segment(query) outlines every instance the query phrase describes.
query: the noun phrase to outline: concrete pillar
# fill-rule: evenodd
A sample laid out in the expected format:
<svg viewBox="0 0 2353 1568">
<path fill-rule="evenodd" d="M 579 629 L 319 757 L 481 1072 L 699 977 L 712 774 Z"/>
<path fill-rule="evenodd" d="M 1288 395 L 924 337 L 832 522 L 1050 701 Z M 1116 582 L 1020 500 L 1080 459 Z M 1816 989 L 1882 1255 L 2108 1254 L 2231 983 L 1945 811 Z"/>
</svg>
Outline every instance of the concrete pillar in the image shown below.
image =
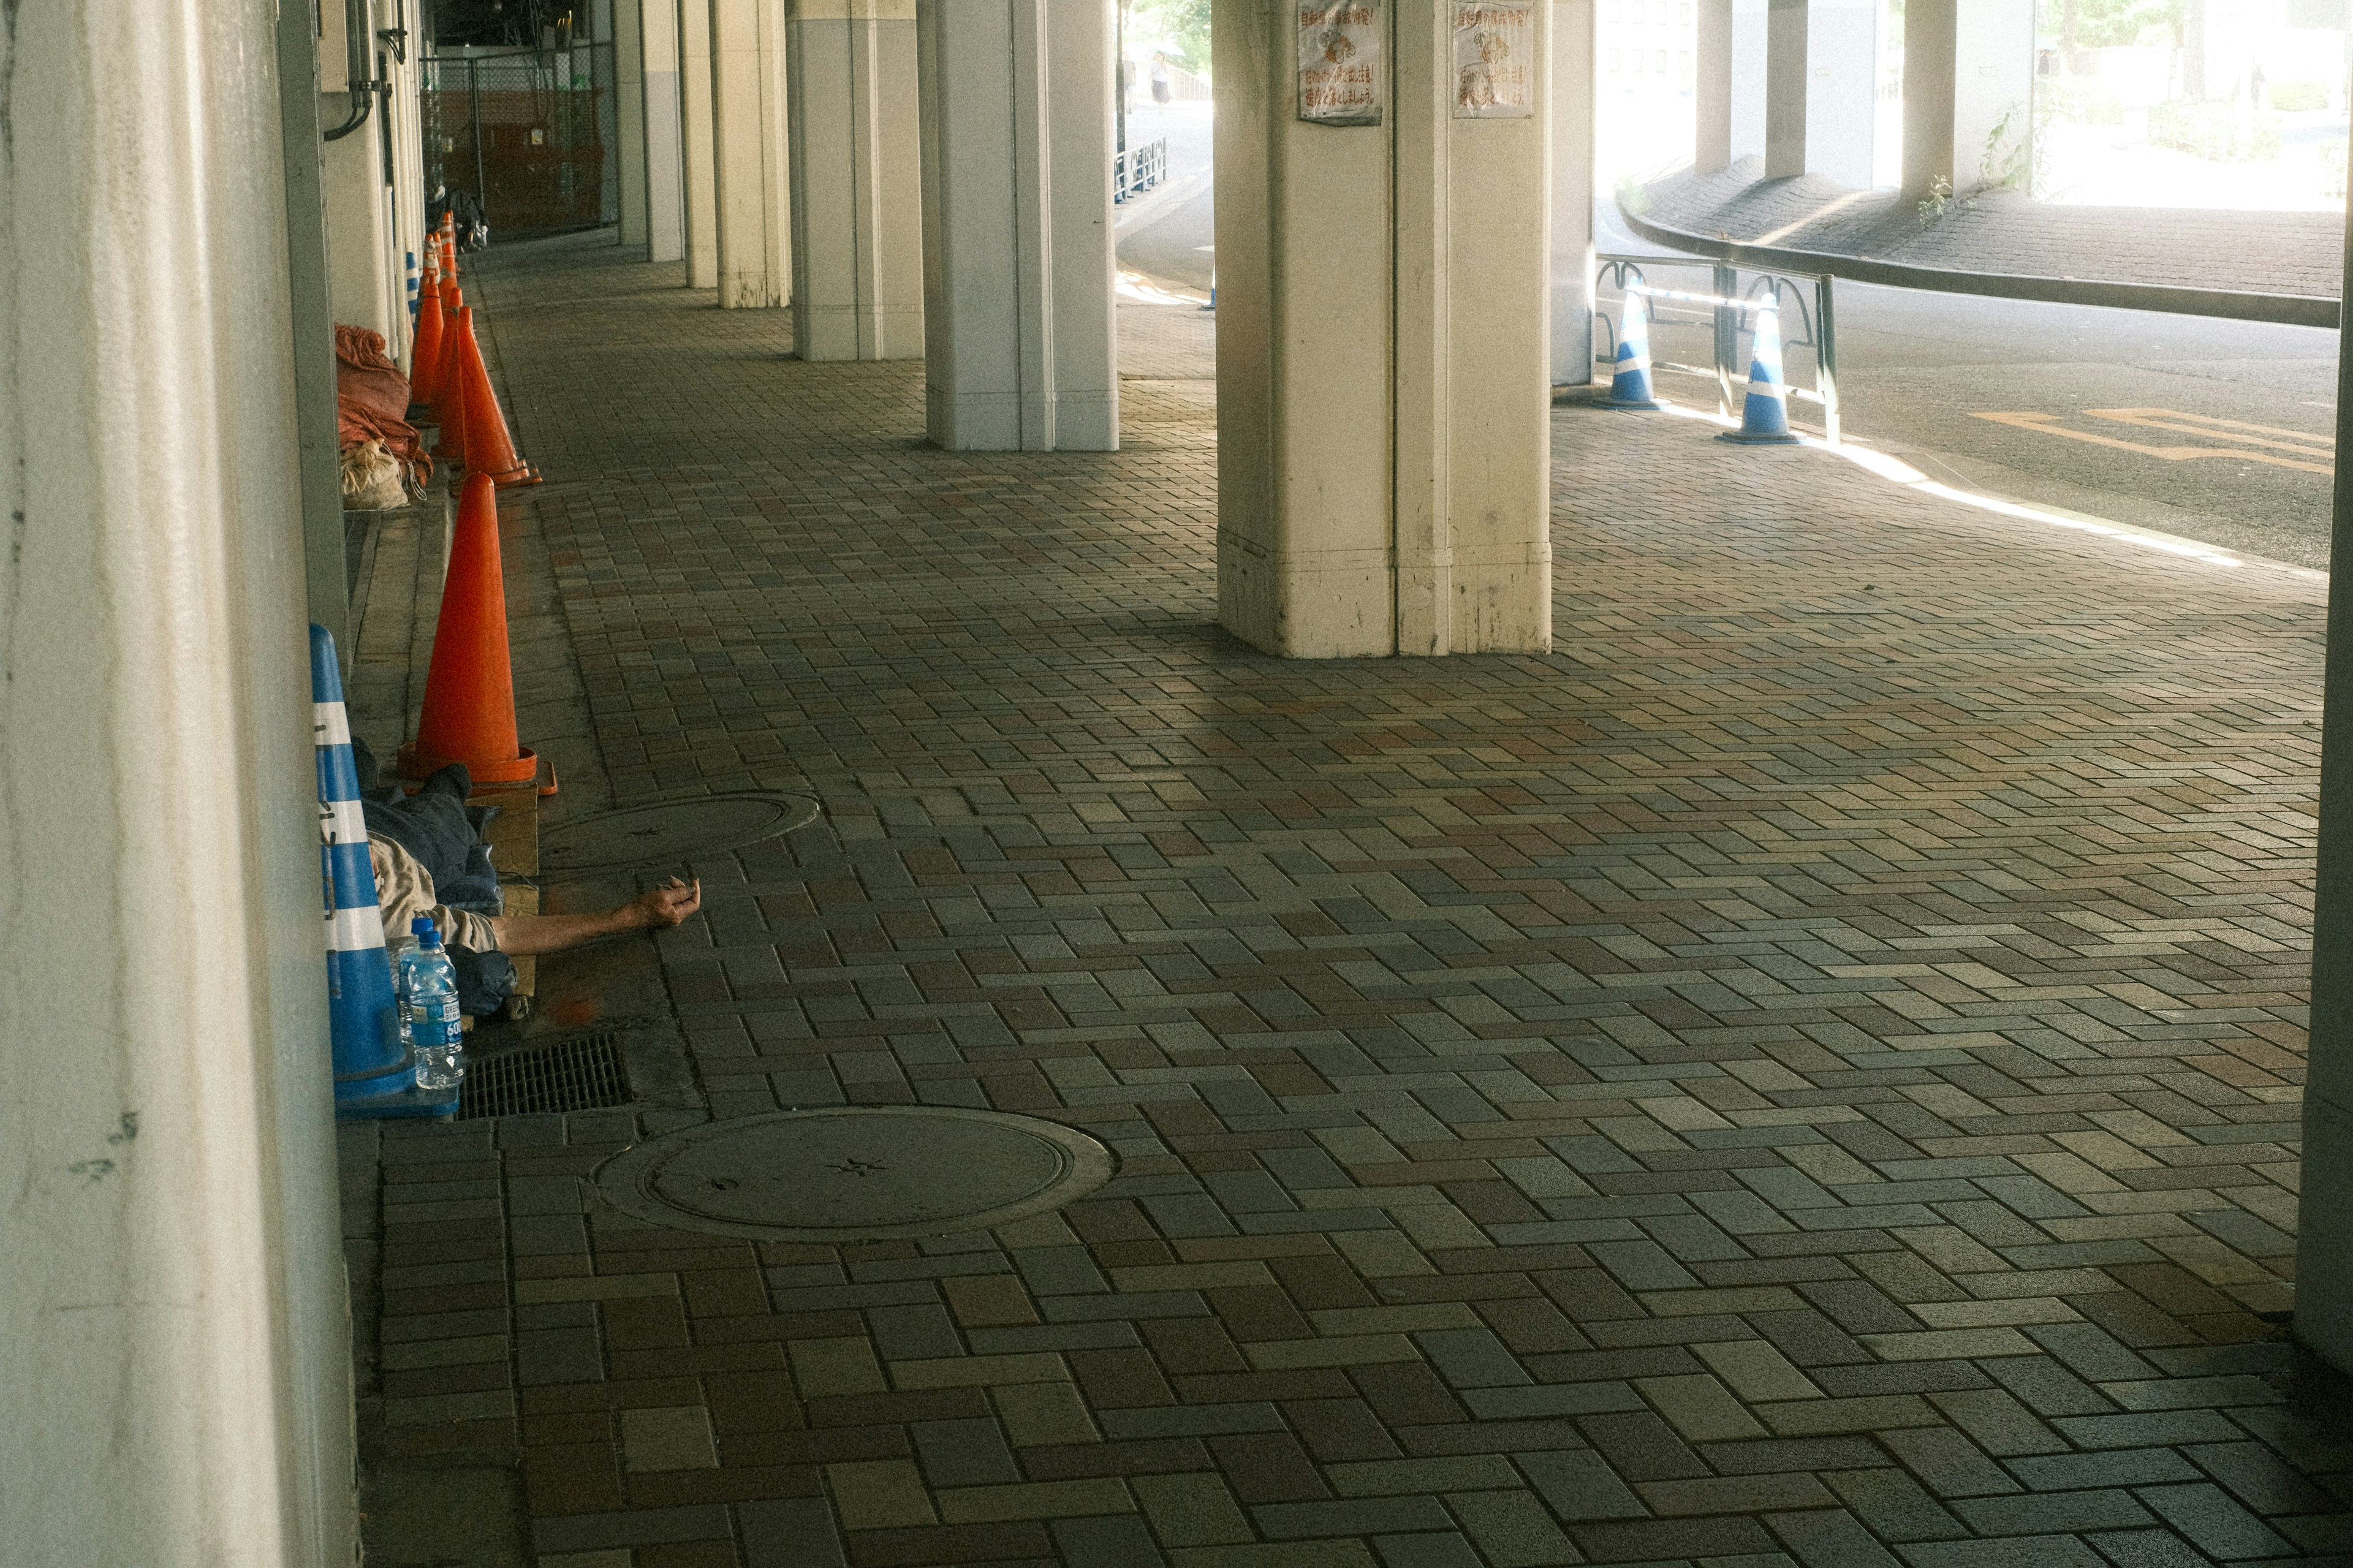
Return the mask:
<svg viewBox="0 0 2353 1568">
<path fill-rule="evenodd" d="M 1732 162 L 1733 0 L 1696 0 L 1694 50 L 1694 173 L 1703 176 L 1725 171 Z"/>
<path fill-rule="evenodd" d="M 1877 0 L 1766 0 L 1765 175 L 1770 179 L 1818 173 L 1851 187 L 1868 189 L 1873 185 L 1877 59 Z M 1746 63 L 1739 59 L 1736 11 L 1735 80 Z"/>
<path fill-rule="evenodd" d="M 1254 646 L 1291 658 L 1542 650 L 1550 647 L 1548 490 L 1551 275 L 1546 203 L 1525 198 L 1547 184 L 1549 4 L 1401 5 L 1374 8 L 1371 27 L 1302 19 L 1297 0 L 1217 0 L 1214 32 L 1219 266 L 1219 589 L 1221 624 Z M 1380 124 L 1302 120 L 1301 111 L 1363 113 L 1353 95 L 1363 85 L 1378 91 Z M 1494 17 L 1483 51 L 1476 29 L 1457 39 L 1457 14 Z M 1300 58 L 1320 53 L 1323 63 L 1303 96 Z M 1513 117 L 1480 118 L 1491 94 Z"/>
<path fill-rule="evenodd" d="M 895 359 L 921 356 L 923 349 L 921 190 L 914 0 L 788 0 L 789 66 L 788 100 L 792 196 L 791 249 L 797 350 L 804 360 Z"/>
<path fill-rule="evenodd" d="M 1809 0 L 1767 0 L 1765 177 L 1792 177 L 1808 172 Z"/>
<path fill-rule="evenodd" d="M 648 187 L 648 148 L 646 111 L 643 0 L 612 0 L 614 26 L 613 43 L 618 193 L 617 242 L 626 247 L 646 245 L 649 236 Z"/>
<path fill-rule="evenodd" d="M 1906 193 L 1924 196 L 1940 178 L 1959 194 L 1999 183 L 2027 147 L 2034 54 L 2033 0 L 1913 0 L 1905 21 L 1903 181 Z"/>
<path fill-rule="evenodd" d="M 1552 0 L 1550 80 L 1553 108 L 1550 156 L 1551 379 L 1555 385 L 1587 384 L 1593 376 L 1592 279 L 1594 184 L 1596 0 Z"/>
<path fill-rule="evenodd" d="M 1732 0 L 1730 26 L 1729 158 L 1735 163 L 1745 158 L 1763 158 L 1766 153 L 1768 60 L 1768 0 Z"/>
<path fill-rule="evenodd" d="M 646 139 L 647 240 L 649 262 L 680 261 L 684 254 L 686 219 L 681 93 L 679 0 L 638 0 L 642 16 L 643 113 Z"/>
<path fill-rule="evenodd" d="M 2294 1325 L 2295 1338 L 2341 1372 L 2353 1372 L 2353 572 L 2339 570 L 2330 574 L 2326 645 L 2307 1068 L 2305 1089 Z M 2344 547 L 2338 560 L 2353 560 L 2353 467 L 2339 469 L 2334 487 L 2332 545 Z M 2336 432 L 2341 447 L 2353 451 L 2353 353 L 2339 356 Z M 2353 261 L 2353 213 L 2348 213 L 2346 255 Z"/>
<path fill-rule="evenodd" d="M 717 275 L 722 309 L 781 307 L 791 299 L 790 186 L 786 143 L 786 34 L 783 0 L 708 0 L 712 45 Z"/>
<path fill-rule="evenodd" d="M 0 1552 L 13 1568 L 225 1564 L 290 1568 L 354 1562 L 348 1321 L 342 1293 L 305 635 L 296 388 L 286 249 L 287 207 L 274 4 L 157 7 L 149 0 L 54 0 L 20 10 L 0 37 L 0 72 L 11 84 L 11 142 L 0 190 Z"/>
<path fill-rule="evenodd" d="M 349 591 L 341 489 L 334 350 L 325 223 L 319 97 L 315 89 L 317 37 L 310 17 L 296 7 L 281 7 L 276 32 L 281 120 L 281 148 L 287 206 L 286 243 L 290 285 L 290 347 L 295 373 L 307 607 L 311 620 L 327 627 L 342 647 L 349 639 Z"/>
<path fill-rule="evenodd" d="M 1767 67 L 1766 0 L 1696 0 L 1694 62 L 1695 172 L 1703 175 L 1725 171 L 1743 158 L 1763 155 L 1765 149 L 1766 88 Z"/>
<path fill-rule="evenodd" d="M 927 420 L 930 439 L 947 449 L 1116 450 L 1118 441 L 1114 268 L 1109 174 L 1113 154 L 1113 28 L 1108 6 L 1043 0 L 919 0 L 917 14 L 921 106 Z"/>
<path fill-rule="evenodd" d="M 689 288 L 715 289 L 718 279 L 714 130 L 708 0 L 674 0 L 678 5 L 682 159 L 684 176 L 684 245 Z"/>
</svg>

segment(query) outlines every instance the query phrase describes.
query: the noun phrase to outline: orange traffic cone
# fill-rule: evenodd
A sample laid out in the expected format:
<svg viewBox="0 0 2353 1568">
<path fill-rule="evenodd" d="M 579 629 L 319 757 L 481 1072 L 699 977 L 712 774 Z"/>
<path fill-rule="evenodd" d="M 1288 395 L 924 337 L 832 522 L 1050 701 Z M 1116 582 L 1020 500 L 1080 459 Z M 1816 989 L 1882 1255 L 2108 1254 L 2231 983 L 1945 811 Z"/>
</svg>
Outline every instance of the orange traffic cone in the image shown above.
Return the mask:
<svg viewBox="0 0 2353 1568">
<path fill-rule="evenodd" d="M 448 406 L 450 393 L 461 384 L 459 379 L 462 369 L 458 342 L 458 329 L 460 314 L 465 307 L 461 289 L 445 289 L 441 319 L 441 335 L 434 377 L 433 406 L 436 422 L 446 425 L 461 415 L 453 415 Z"/>
<path fill-rule="evenodd" d="M 466 479 L 449 557 L 417 738 L 400 751 L 400 770 L 407 777 L 422 778 L 451 762 L 462 763 L 478 784 L 522 784 L 536 778 L 536 753 L 519 744 L 493 485 L 487 475 L 472 474 Z"/>
<path fill-rule="evenodd" d="M 429 270 L 421 295 L 411 354 L 411 405 L 432 405 L 438 392 L 444 328 L 439 294 L 434 279 Z"/>
<path fill-rule="evenodd" d="M 440 423 L 439 437 L 432 454 L 437 458 L 462 466 L 467 463 L 468 401 L 465 392 L 466 348 L 471 338 L 470 307 L 459 308 L 454 328 L 444 329 L 445 348 L 438 401 Z"/>
<path fill-rule="evenodd" d="M 542 482 L 538 471 L 518 457 L 471 329 L 470 310 L 461 347 L 464 382 L 466 460 L 469 472 L 486 474 L 501 488 L 526 486 Z"/>
</svg>

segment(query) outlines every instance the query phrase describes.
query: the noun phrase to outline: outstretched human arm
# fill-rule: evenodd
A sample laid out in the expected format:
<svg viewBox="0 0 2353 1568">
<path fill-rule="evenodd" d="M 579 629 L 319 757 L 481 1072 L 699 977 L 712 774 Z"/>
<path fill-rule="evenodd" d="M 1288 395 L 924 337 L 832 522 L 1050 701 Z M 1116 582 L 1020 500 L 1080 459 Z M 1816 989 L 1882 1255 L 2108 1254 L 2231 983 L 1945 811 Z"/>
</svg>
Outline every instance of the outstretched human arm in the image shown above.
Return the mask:
<svg viewBox="0 0 2353 1568">
<path fill-rule="evenodd" d="M 691 884 L 673 878 L 659 888 L 608 910 L 577 914 L 512 915 L 489 918 L 500 951 L 514 957 L 560 952 L 609 935 L 676 926 L 699 910 L 701 896 L 699 880 Z"/>
</svg>

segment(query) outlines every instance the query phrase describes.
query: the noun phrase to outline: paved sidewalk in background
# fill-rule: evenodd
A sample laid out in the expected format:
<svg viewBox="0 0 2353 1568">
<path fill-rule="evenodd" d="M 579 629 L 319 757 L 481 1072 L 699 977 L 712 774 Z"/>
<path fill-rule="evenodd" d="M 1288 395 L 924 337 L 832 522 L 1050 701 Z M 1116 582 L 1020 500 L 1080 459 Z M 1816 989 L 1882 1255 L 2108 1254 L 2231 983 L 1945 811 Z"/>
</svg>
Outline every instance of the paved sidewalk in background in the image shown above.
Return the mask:
<svg viewBox="0 0 2353 1568">
<path fill-rule="evenodd" d="M 1989 191 L 1954 200 L 1936 220 L 1923 224 L 1916 201 L 1892 191 L 1854 191 L 1817 174 L 1776 180 L 1762 179 L 1762 160 L 1752 156 L 1716 175 L 1678 175 L 1646 186 L 1638 216 L 1704 237 L 1964 271 L 2104 280 L 2336 299 L 2341 294 L 2345 237 L 2341 214 L 2083 206 L 2039 204 L 2016 191 Z"/>
<path fill-rule="evenodd" d="M 542 551 L 563 638 L 535 637 L 531 660 L 575 668 L 595 761 L 554 807 L 766 788 L 817 795 L 826 815 L 800 834 L 698 862 L 706 912 L 660 941 L 658 999 L 681 1026 L 702 1107 L 385 1129 L 353 1156 L 354 1223 L 380 1236 L 381 1302 L 362 1304 L 371 1471 L 428 1496 L 437 1465 L 497 1500 L 505 1474 L 542 1568 L 737 1568 L 995 1563 L 1188 1568 L 1517 1568 L 1574 1562 L 1934 1568 L 2341 1560 L 2353 1544 L 2348 1386 L 2287 1345 L 2322 601 L 2308 575 L 2215 565 L 1983 514 L 1898 489 L 1814 451 L 1722 447 L 1698 423 L 1562 408 L 1556 416 L 1556 652 L 1546 657 L 1282 662 L 1214 626 L 1214 384 L 1128 374 L 1120 454 L 944 453 L 923 445 L 922 365 L 799 363 L 784 313 L 719 312 L 662 268 L 577 240 L 490 253 L 473 268 L 523 445 L 551 482 L 502 499 L 508 535 Z M 1064 1212 L 985 1234 L 833 1248 L 661 1231 L 601 1206 L 583 1178 L 647 1131 L 788 1105 L 919 1102 L 1024 1111 L 1083 1126 L 1121 1155 L 1113 1184 Z"/>
</svg>

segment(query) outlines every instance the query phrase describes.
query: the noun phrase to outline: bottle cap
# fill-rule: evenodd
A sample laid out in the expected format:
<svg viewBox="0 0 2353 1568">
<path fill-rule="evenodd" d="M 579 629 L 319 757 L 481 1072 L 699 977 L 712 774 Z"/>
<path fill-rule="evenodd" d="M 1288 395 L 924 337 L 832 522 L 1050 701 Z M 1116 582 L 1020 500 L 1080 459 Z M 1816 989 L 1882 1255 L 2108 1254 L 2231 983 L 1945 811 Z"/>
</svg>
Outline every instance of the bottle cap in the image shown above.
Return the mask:
<svg viewBox="0 0 2353 1568">
<path fill-rule="evenodd" d="M 440 935 L 431 917 L 427 915 L 419 915 L 413 918 L 411 923 L 411 931 L 422 948 L 430 949 L 438 948 L 441 944 Z"/>
</svg>

